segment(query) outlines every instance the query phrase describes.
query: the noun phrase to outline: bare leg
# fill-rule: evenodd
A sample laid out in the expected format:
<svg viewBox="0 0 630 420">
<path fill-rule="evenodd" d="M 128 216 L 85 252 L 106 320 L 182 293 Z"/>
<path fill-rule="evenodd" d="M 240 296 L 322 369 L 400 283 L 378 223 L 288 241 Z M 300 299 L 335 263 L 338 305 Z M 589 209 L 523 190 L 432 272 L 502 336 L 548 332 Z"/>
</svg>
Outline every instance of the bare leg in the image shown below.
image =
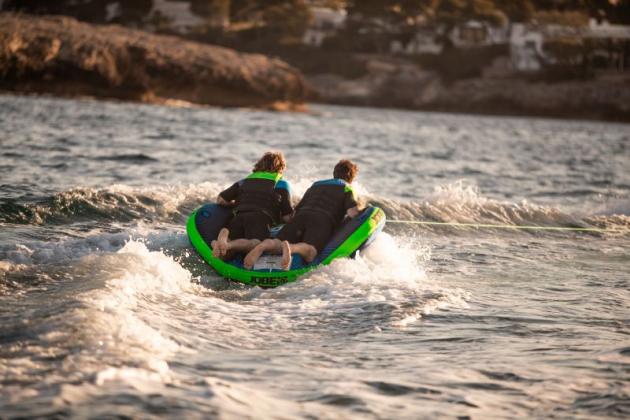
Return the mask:
<svg viewBox="0 0 630 420">
<path fill-rule="evenodd" d="M 228 249 L 227 244 L 228 239 L 229 235 L 229 230 L 226 228 L 222 228 L 218 235 L 217 240 L 212 242 L 211 245 L 213 249 L 213 256 L 216 257 L 221 258 L 225 256 Z"/>
<path fill-rule="evenodd" d="M 288 241 L 283 241 L 281 245 L 282 249 L 282 258 L 281 262 L 283 270 L 289 270 L 291 263 L 292 258 L 291 255 L 291 249 L 290 245 Z"/>
<path fill-rule="evenodd" d="M 296 244 L 291 244 L 290 247 L 292 253 L 296 253 L 300 255 L 304 258 L 305 262 L 310 263 L 314 260 L 317 255 L 317 251 L 316 248 L 309 244 L 303 242 Z"/>
<path fill-rule="evenodd" d="M 259 244 L 262 242 L 257 239 L 236 239 L 227 243 L 227 252 L 233 251 L 234 252 L 249 252 Z"/>
<path fill-rule="evenodd" d="M 253 248 L 246 256 L 243 264 L 246 269 L 252 269 L 256 262 L 264 252 L 272 252 L 276 253 L 280 250 L 281 244 L 279 240 L 275 239 L 266 239 Z"/>
</svg>

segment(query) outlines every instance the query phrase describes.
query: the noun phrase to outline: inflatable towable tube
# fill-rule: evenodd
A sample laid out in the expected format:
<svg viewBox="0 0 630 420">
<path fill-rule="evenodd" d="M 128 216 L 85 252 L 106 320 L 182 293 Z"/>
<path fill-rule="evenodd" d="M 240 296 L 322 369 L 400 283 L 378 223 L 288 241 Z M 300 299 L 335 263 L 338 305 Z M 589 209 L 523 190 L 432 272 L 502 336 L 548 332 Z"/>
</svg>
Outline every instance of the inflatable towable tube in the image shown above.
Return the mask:
<svg viewBox="0 0 630 420">
<path fill-rule="evenodd" d="M 287 271 L 280 269 L 280 256 L 270 255 L 263 255 L 251 270 L 245 269 L 243 265 L 243 255 L 238 255 L 232 260 L 224 261 L 212 255 L 211 242 L 216 239 L 221 228 L 227 224 L 232 215 L 231 209 L 214 204 L 206 204 L 193 212 L 187 221 L 187 232 L 193 246 L 207 263 L 211 265 L 219 274 L 226 278 L 247 284 L 263 287 L 275 287 L 295 280 L 301 275 L 321 265 L 326 265 L 337 258 L 354 257 L 356 253 L 370 244 L 385 224 L 385 214 L 380 208 L 369 206 L 355 217 L 346 221 L 336 232 L 313 262 L 307 265 L 298 254 L 293 254 L 290 270 Z"/>
</svg>

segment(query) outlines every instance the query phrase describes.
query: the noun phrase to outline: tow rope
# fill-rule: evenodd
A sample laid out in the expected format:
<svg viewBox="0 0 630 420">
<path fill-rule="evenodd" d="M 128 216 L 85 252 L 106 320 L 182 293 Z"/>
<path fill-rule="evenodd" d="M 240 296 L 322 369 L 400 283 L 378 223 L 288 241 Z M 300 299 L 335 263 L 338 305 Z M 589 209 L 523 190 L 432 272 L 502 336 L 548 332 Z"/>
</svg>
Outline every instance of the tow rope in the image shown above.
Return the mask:
<svg viewBox="0 0 630 420">
<path fill-rule="evenodd" d="M 437 222 L 431 221 L 403 220 L 392 220 L 388 219 L 385 223 L 402 224 L 431 225 L 442 226 L 477 228 L 509 229 L 528 230 L 555 231 L 593 232 L 607 233 L 616 232 L 626 232 L 628 229 L 616 229 L 587 227 L 569 227 L 547 226 L 521 225 L 482 224 L 478 223 Z"/>
</svg>

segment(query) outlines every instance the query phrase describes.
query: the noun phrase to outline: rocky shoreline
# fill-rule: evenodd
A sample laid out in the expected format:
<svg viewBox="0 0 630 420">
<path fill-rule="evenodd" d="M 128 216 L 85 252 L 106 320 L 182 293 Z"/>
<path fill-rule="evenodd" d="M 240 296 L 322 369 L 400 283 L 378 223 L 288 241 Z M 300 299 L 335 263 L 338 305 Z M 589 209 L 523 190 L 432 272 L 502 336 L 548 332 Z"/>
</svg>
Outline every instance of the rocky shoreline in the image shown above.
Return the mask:
<svg viewBox="0 0 630 420">
<path fill-rule="evenodd" d="M 0 18 L 0 89 L 13 92 L 53 94 L 63 96 L 85 96 L 155 103 L 188 103 L 232 107 L 255 107 L 288 110 L 301 109 L 306 95 L 306 87 L 301 73 L 281 60 L 269 58 L 259 54 L 244 54 L 225 48 L 188 41 L 175 37 L 152 34 L 115 25 L 93 25 L 80 22 L 72 18 L 57 16 L 36 16 L 1 13 Z"/>
<path fill-rule="evenodd" d="M 346 105 L 400 108 L 414 110 L 481 114 L 537 116 L 560 118 L 588 119 L 630 122 L 630 74 L 621 74 L 589 80 L 571 80 L 552 83 L 530 81 L 519 77 L 482 77 L 463 79 L 448 84 L 434 72 L 421 70 L 417 66 L 396 60 L 372 59 L 367 60 L 367 74 L 355 79 L 347 79 L 335 74 L 306 75 L 306 79 L 317 96 L 311 99 L 318 102 Z"/>
<path fill-rule="evenodd" d="M 186 40 L 173 36 L 159 35 L 114 25 L 95 25 L 60 16 L 40 16 L 0 13 L 0 91 L 79 97 L 105 98 L 171 105 L 194 104 L 233 107 L 249 107 L 289 111 L 302 111 L 306 109 L 305 101 L 345 105 L 399 108 L 415 110 L 483 114 L 537 116 L 630 122 L 630 75 L 626 73 L 586 80 L 565 80 L 552 83 L 532 80 L 513 74 L 485 72 L 482 76 L 446 82 L 437 72 L 424 69 L 410 61 L 393 57 L 352 55 L 352 62 L 362 69 L 356 75 L 320 72 L 302 74 L 299 63 L 288 60 L 293 66 L 280 59 L 254 53 L 243 53 L 227 48 Z M 323 57 L 312 57 L 319 65 L 330 61 Z M 306 57 L 307 52 L 299 51 L 300 57 Z"/>
</svg>

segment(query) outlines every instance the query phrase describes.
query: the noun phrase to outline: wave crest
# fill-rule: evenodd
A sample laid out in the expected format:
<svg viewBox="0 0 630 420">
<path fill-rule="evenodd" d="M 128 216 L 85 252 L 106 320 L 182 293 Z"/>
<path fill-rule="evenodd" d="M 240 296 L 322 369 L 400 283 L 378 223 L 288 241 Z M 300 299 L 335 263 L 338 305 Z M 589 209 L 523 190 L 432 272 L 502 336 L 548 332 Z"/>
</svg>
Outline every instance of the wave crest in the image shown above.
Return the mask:
<svg viewBox="0 0 630 420">
<path fill-rule="evenodd" d="M 212 201 L 221 189 L 219 184 L 208 182 L 199 184 L 145 187 L 136 187 L 117 185 L 102 189 L 78 188 L 59 193 L 34 204 L 23 204 L 10 200 L 0 204 L 0 223 L 25 224 L 65 223 L 89 220 L 127 222 L 138 219 L 151 221 L 182 222 L 193 209 L 205 202 Z M 538 205 L 524 200 L 518 203 L 494 200 L 483 196 L 476 186 L 460 181 L 454 183 L 436 187 L 425 201 L 406 201 L 374 195 L 361 188 L 363 202 L 382 207 L 389 219 L 402 220 L 507 225 L 511 226 L 528 225 L 570 227 L 592 227 L 614 229 L 630 229 L 630 217 L 624 210 L 627 205 L 618 205 L 605 211 L 598 210 L 590 214 L 570 214 L 557 207 Z M 310 182 L 297 179 L 298 192 L 302 192 Z M 435 230 L 435 227 L 417 225 L 416 229 Z M 295 196 L 295 203 L 301 197 Z"/>
<path fill-rule="evenodd" d="M 460 181 L 446 186 L 438 186 L 425 202 L 404 202 L 378 197 L 368 197 L 368 202 L 382 208 L 390 220 L 420 221 L 454 223 L 488 224 L 514 226 L 534 225 L 539 226 L 574 227 L 594 227 L 608 229 L 630 229 L 630 217 L 625 215 L 576 215 L 567 213 L 556 207 L 551 207 L 534 204 L 524 200 L 519 203 L 499 201 L 484 197 L 476 186 Z M 432 230 L 457 229 L 452 227 L 423 225 L 414 227 L 418 229 Z"/>
<path fill-rule="evenodd" d="M 104 189 L 84 188 L 76 188 L 56 194 L 37 203 L 21 204 L 14 200 L 10 200 L 0 203 L 0 223 L 27 224 L 61 223 L 85 220 L 129 221 L 138 219 L 163 220 L 171 220 L 191 211 L 194 207 L 214 198 L 220 190 L 217 184 L 208 182 L 199 184 L 136 188 L 124 185 L 115 185 Z"/>
</svg>

